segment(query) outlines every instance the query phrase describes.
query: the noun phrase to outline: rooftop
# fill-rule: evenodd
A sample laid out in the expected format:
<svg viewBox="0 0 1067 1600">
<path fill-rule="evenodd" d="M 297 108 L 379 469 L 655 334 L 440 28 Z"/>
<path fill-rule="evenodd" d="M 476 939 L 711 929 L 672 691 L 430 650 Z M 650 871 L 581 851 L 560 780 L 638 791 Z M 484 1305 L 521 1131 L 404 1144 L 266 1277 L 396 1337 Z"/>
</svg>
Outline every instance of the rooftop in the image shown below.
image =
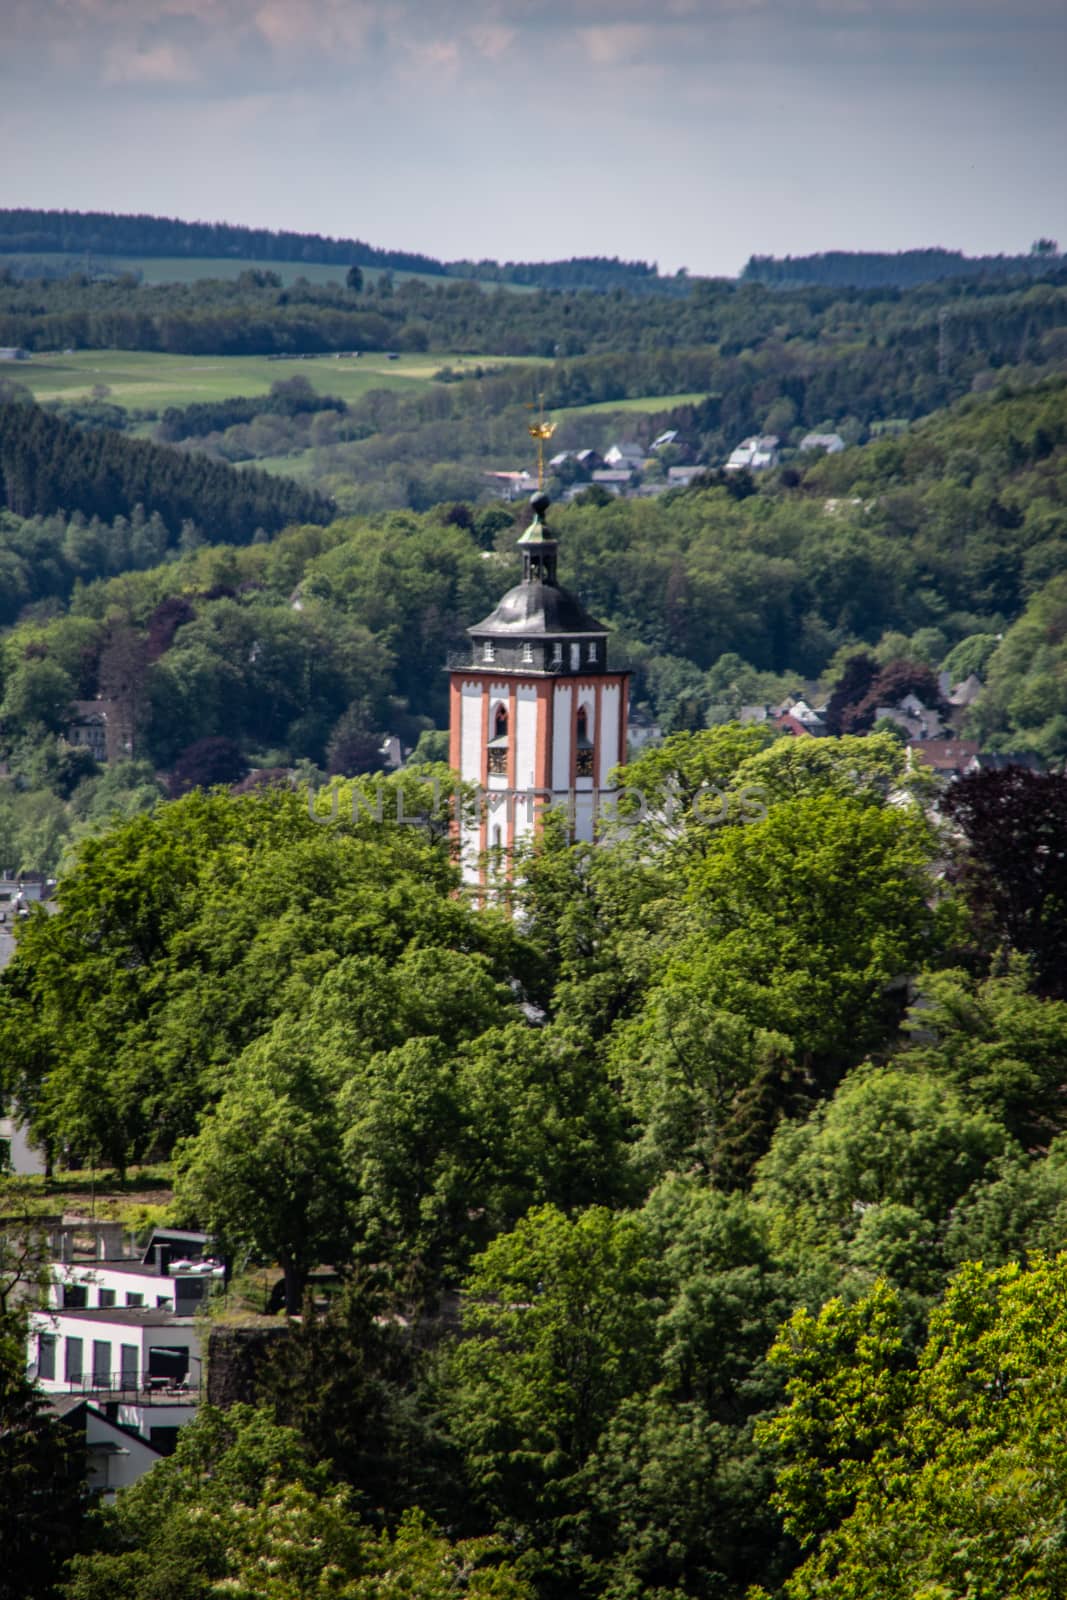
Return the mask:
<svg viewBox="0 0 1067 1600">
<path fill-rule="evenodd" d="M 118 1324 L 131 1327 L 168 1327 L 195 1328 L 195 1318 L 188 1316 L 181 1316 L 164 1307 L 152 1308 L 145 1307 L 85 1308 L 43 1307 L 37 1309 L 36 1316 L 61 1317 L 84 1322 Z"/>
</svg>

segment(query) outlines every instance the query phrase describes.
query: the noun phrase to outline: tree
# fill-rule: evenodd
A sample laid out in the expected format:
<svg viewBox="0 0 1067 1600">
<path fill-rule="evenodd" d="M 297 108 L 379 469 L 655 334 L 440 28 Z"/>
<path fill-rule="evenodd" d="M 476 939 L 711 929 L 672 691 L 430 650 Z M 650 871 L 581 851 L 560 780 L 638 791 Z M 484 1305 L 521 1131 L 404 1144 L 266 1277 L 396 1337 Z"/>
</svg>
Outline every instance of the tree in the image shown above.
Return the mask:
<svg viewBox="0 0 1067 1600">
<path fill-rule="evenodd" d="M 172 796 L 179 797 L 195 788 L 208 788 L 222 784 L 228 785 L 238 781 L 247 773 L 247 763 L 236 741 L 225 737 L 209 737 L 197 741 L 180 752 L 173 765 L 170 776 L 170 788 Z"/>
<path fill-rule="evenodd" d="M 354 293 L 360 293 L 364 285 L 364 275 L 359 265 L 353 265 L 348 268 L 345 278 L 346 287 Z"/>
<path fill-rule="evenodd" d="M 820 1229 L 852 1233 L 869 1209 L 895 1202 L 936 1224 L 947 1218 L 953 1205 L 983 1176 L 989 1163 L 1011 1146 L 1003 1126 L 985 1111 L 970 1108 L 963 1094 L 932 1073 L 886 1066 L 853 1071 L 838 1088 L 832 1100 L 815 1108 L 804 1122 L 784 1123 L 757 1169 L 753 1193 L 764 1203 L 794 1217 L 815 1216 Z"/>
<path fill-rule="evenodd" d="M 921 814 L 824 793 L 772 804 L 765 820 L 747 826 L 712 829 L 713 844 L 690 878 L 688 896 L 695 928 L 680 959 L 691 962 L 711 1002 L 761 1028 L 792 1038 L 800 1063 L 831 1084 L 865 1047 L 883 1036 L 900 1012 L 902 980 L 939 941 L 938 919 L 928 909 L 928 866 L 934 842 Z"/>
<path fill-rule="evenodd" d="M 1064 1444 L 1064 1375 L 1067 1368 L 1067 1255 L 989 1270 L 979 1263 L 964 1265 L 931 1316 L 926 1344 L 913 1371 L 903 1364 L 898 1305 L 882 1285 L 852 1309 L 833 1301 L 816 1320 L 798 1313 L 777 1344 L 774 1356 L 789 1373 L 789 1406 L 762 1431 L 779 1458 L 777 1499 L 809 1555 L 783 1589 L 789 1600 L 911 1600 L 915 1595 L 946 1596 L 1018 1594 L 1053 1600 L 1067 1584 L 1067 1565 L 1061 1536 L 1067 1465 Z"/>
<path fill-rule="evenodd" d="M 0 707 L 0 719 L 22 725 L 37 723 L 48 729 L 59 730 L 66 726 L 76 688 L 69 675 L 56 663 L 48 659 L 29 658 L 20 663 L 7 679 Z"/>
<path fill-rule="evenodd" d="M 24 1316 L 5 1305 L 13 1271 L 25 1270 L 10 1258 L 19 1246 L 6 1239 L 0 1242 L 0 1280 L 5 1290 L 5 1303 L 0 1306 L 0 1542 L 4 1555 L 4 1570 L 0 1578 L 2 1600 L 53 1600 L 65 1564 L 82 1543 L 86 1502 L 84 1440 L 50 1411 L 43 1396 L 26 1377 L 26 1329 Z"/>
<path fill-rule="evenodd" d="M 349 1238 L 348 1193 L 332 1096 L 314 1068 L 294 1051 L 285 1021 L 277 1024 L 270 1039 L 246 1053 L 230 1086 L 197 1135 L 176 1150 L 175 1208 L 214 1234 L 228 1257 L 253 1255 L 280 1263 L 284 1275 L 286 1315 L 300 1312 L 309 1271 L 322 1261 L 345 1254 Z"/>
<path fill-rule="evenodd" d="M 299 1433 L 274 1423 L 267 1413 L 238 1405 L 224 1412 L 202 1405 L 195 1421 L 182 1428 L 175 1453 L 96 1515 L 96 1550 L 74 1560 L 64 1600 L 102 1600 L 119 1592 L 153 1600 L 211 1600 L 225 1593 L 246 1600 L 374 1600 L 389 1592 L 409 1592 L 445 1600 L 461 1586 L 477 1600 L 530 1600 L 529 1593 L 499 1549 L 486 1540 L 451 1544 L 417 1512 L 404 1519 L 394 1533 L 375 1533 L 360 1520 L 350 1491 L 332 1483 L 327 1470 L 312 1464 Z"/>
<path fill-rule="evenodd" d="M 493 1242 L 475 1264 L 464 1290 L 463 1313 L 465 1335 L 448 1358 L 442 1393 L 454 1436 L 464 1451 L 474 1487 L 502 1528 L 512 1528 L 523 1544 L 542 1543 L 565 1568 L 578 1536 L 569 1522 L 581 1500 L 578 1478 L 619 1400 L 641 1388 L 651 1372 L 654 1311 L 649 1292 L 654 1278 L 644 1232 L 636 1220 L 595 1207 L 571 1221 L 553 1206 L 533 1209 L 512 1231 Z"/>
<path fill-rule="evenodd" d="M 353 1503 L 371 1525 L 394 1524 L 404 1510 L 417 1506 L 456 1527 L 472 1522 L 459 1456 L 431 1409 L 426 1391 L 426 1320 L 418 1329 L 419 1309 L 386 1294 L 380 1273 L 356 1273 L 331 1300 L 327 1312 L 293 1323 L 286 1338 L 276 1344 L 258 1376 L 257 1398 L 273 1410 L 279 1422 L 296 1430 L 314 1459 L 324 1462 L 353 1490 Z"/>
<path fill-rule="evenodd" d="M 1064 1086 L 1067 1082 L 1067 1002 L 1041 999 L 1028 992 L 1025 965 L 1020 957 L 1006 976 L 981 981 L 959 970 L 927 974 L 921 979 L 920 997 L 908 1020 L 916 1041 L 905 1059 L 952 1083 L 968 1102 L 993 1114 L 1024 1147 L 1042 1146 L 1065 1125 Z"/>
</svg>

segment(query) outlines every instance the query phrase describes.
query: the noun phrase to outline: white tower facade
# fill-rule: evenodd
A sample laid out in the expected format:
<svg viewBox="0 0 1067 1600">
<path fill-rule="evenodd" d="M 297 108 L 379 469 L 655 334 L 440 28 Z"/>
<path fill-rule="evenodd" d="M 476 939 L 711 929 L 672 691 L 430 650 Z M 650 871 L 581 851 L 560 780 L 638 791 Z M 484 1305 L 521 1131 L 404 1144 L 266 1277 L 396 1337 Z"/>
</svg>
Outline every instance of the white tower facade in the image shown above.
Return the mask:
<svg viewBox="0 0 1067 1600">
<path fill-rule="evenodd" d="M 533 496 L 534 520 L 519 542 L 524 564 L 523 581 L 504 596 L 490 617 L 468 629 L 472 642 L 470 663 L 451 670 L 450 764 L 479 796 L 475 816 L 460 823 L 459 842 L 464 882 L 484 883 L 488 853 L 501 852 L 504 872 L 514 846 L 531 840 L 547 807 L 557 807 L 566 814 L 573 839 L 592 841 L 599 812 L 614 799 L 609 774 L 627 758 L 628 673 L 608 669 L 607 630 L 558 584 L 556 572 L 558 545 L 546 526 L 548 497 Z"/>
</svg>

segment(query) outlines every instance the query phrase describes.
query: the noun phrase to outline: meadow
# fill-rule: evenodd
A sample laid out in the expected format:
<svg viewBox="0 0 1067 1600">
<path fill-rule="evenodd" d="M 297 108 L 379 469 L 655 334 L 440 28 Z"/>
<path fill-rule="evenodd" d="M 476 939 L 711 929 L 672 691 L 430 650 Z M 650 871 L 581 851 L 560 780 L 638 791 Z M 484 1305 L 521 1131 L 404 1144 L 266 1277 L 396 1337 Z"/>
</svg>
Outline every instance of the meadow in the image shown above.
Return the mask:
<svg viewBox="0 0 1067 1600">
<path fill-rule="evenodd" d="M 373 389 L 387 388 L 410 393 L 430 383 L 444 365 L 458 372 L 478 367 L 532 364 L 512 358 L 405 354 L 391 361 L 384 352 L 367 353 L 358 357 L 334 356 L 276 359 L 260 356 L 181 356 L 139 351 L 89 351 L 41 356 L 0 369 L 2 374 L 29 388 L 39 401 L 88 398 L 97 385 L 109 389 L 108 399 L 126 408 L 159 411 L 168 406 L 269 393 L 272 383 L 298 375 L 306 377 L 318 392 L 337 396 L 349 403 Z"/>
</svg>

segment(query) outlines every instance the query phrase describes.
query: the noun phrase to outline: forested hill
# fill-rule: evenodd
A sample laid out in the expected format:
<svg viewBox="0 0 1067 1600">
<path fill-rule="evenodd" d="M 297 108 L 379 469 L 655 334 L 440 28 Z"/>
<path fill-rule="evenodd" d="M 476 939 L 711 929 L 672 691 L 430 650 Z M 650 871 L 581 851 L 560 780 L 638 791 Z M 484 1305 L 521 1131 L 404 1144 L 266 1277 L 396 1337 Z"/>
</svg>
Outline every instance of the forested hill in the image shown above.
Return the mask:
<svg viewBox="0 0 1067 1600">
<path fill-rule="evenodd" d="M 248 543 L 260 529 L 268 535 L 295 521 L 328 520 L 333 508 L 329 499 L 287 480 L 256 471 L 240 471 L 225 464 L 103 429 L 81 429 L 64 422 L 30 403 L 0 403 L 0 506 L 24 518 L 64 511 L 107 520 L 129 515 L 137 505 L 160 517 L 174 543 L 186 523 L 209 529 L 213 538 L 239 544 Z"/>
<path fill-rule="evenodd" d="M 225 258 L 263 262 L 324 264 L 346 269 L 352 265 L 430 275 L 549 287 L 604 289 L 615 287 L 673 287 L 674 279 L 659 280 L 655 265 L 603 257 L 579 258 L 543 263 L 500 263 L 489 260 L 445 262 L 418 252 L 382 249 L 357 239 L 249 227 L 227 223 L 194 222 L 149 216 L 20 208 L 0 210 L 0 255 L 56 253 L 214 260 Z"/>
<path fill-rule="evenodd" d="M 893 252 L 860 252 L 834 251 L 805 256 L 779 258 L 752 255 L 740 274 L 741 282 L 757 282 L 780 287 L 889 287 L 908 288 L 952 278 L 1002 278 L 1045 277 L 1059 264 L 1067 274 L 1067 262 L 1059 256 L 1055 240 L 1039 240 L 1027 255 L 968 257 L 961 252 L 935 248 Z"/>
</svg>

